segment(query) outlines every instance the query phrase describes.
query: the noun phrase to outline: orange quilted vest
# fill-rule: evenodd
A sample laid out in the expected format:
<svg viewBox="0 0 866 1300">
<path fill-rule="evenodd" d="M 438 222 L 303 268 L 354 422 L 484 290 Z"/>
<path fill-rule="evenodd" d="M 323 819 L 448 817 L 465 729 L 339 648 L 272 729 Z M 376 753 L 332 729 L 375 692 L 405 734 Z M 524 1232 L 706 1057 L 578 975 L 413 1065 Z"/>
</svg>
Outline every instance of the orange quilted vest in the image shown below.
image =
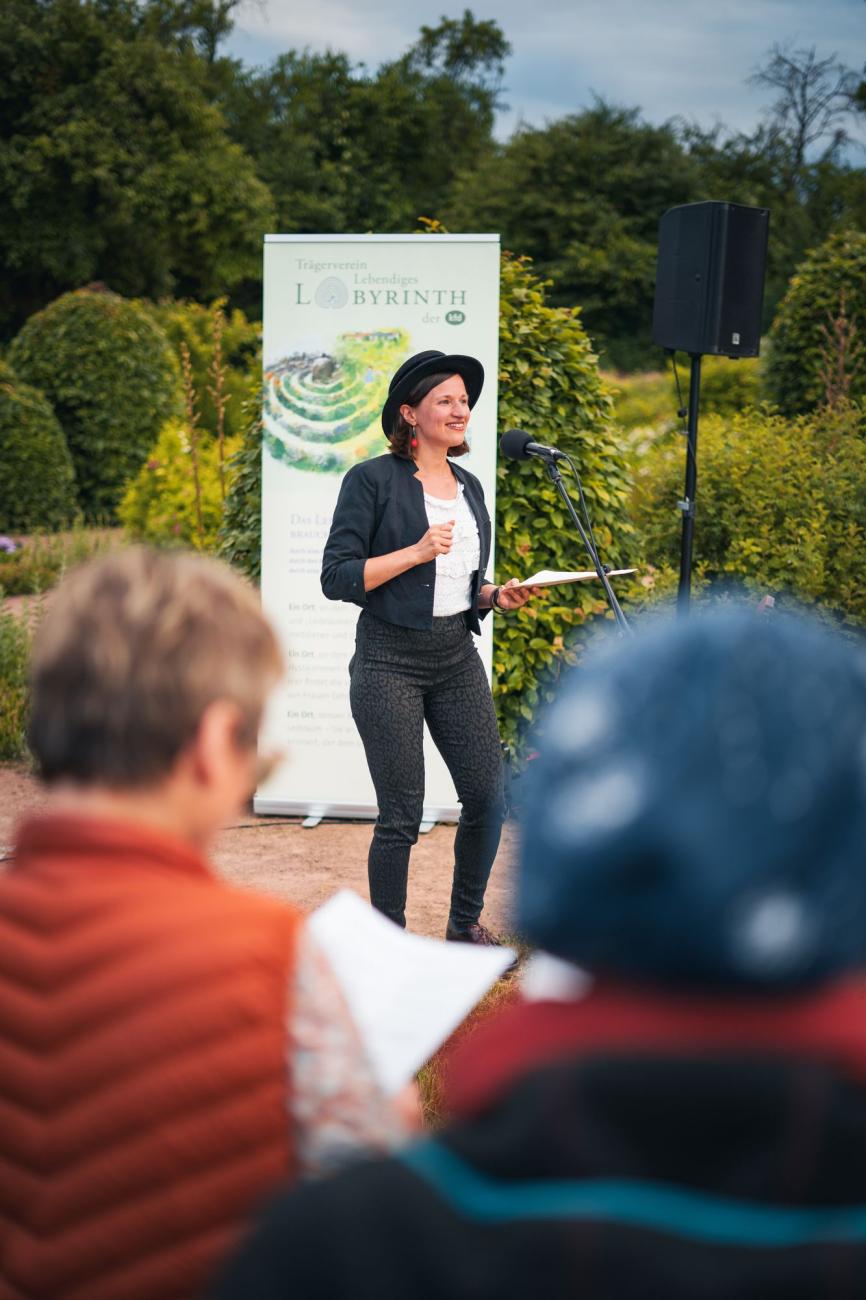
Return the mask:
<svg viewBox="0 0 866 1300">
<path fill-rule="evenodd" d="M 35 819 L 23 826 L 13 868 L 0 877 L 0 1300 L 188 1300 L 202 1295 L 215 1267 L 260 1199 L 292 1172 L 287 1053 L 287 999 L 299 916 L 280 904 L 222 885 L 190 847 L 169 836 L 140 827 L 55 815 Z"/>
</svg>

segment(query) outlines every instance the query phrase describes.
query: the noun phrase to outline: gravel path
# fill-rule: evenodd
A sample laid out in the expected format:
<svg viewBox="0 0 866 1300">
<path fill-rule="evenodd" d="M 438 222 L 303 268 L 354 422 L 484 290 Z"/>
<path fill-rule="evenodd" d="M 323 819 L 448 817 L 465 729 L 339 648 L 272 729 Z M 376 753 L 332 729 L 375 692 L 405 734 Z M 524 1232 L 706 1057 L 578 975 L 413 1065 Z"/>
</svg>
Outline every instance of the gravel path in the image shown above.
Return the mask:
<svg viewBox="0 0 866 1300">
<path fill-rule="evenodd" d="M 256 817 L 251 814 L 220 834 L 213 857 L 221 875 L 233 882 L 289 901 L 306 910 L 316 907 L 340 887 L 350 887 L 367 898 L 366 861 L 372 823 L 324 822 L 314 829 L 302 829 L 299 819 Z M 417 933 L 442 936 L 447 917 L 453 861 L 454 826 L 439 825 L 420 839 L 411 857 L 407 927 Z M 16 821 L 41 807 L 46 798 L 37 781 L 21 767 L 0 766 L 0 849 L 12 846 Z M 513 830 L 507 826 L 487 891 L 487 903 L 483 919 L 493 930 L 508 932 L 509 875 L 514 843 Z"/>
</svg>

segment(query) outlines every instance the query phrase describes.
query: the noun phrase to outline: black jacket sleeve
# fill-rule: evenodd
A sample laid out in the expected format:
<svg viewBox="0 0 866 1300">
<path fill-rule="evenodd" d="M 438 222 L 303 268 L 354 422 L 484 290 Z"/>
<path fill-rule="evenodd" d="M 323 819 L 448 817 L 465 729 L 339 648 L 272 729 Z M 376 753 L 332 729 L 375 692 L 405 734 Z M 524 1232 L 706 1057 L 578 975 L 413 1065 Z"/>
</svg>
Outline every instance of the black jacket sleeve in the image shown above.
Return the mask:
<svg viewBox="0 0 866 1300">
<path fill-rule="evenodd" d="M 364 466 L 355 466 L 343 479 L 323 556 L 321 584 L 324 595 L 329 599 L 351 602 L 363 607 L 367 600 L 364 586 L 364 565 L 370 554 L 371 541 L 375 530 L 377 489 L 374 481 L 363 472 Z"/>
</svg>

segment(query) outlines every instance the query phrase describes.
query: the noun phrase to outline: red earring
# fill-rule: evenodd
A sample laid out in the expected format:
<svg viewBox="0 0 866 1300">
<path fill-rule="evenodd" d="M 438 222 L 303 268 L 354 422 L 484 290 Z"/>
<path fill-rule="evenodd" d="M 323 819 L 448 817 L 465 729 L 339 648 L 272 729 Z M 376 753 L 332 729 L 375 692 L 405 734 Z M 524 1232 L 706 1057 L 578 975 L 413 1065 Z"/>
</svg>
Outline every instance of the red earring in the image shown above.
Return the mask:
<svg viewBox="0 0 866 1300">
<path fill-rule="evenodd" d="M 415 426 L 412 426 L 413 431 L 410 440 L 410 445 L 412 449 L 417 448 L 418 444 L 418 440 L 416 435 L 414 431 Z"/>
</svg>

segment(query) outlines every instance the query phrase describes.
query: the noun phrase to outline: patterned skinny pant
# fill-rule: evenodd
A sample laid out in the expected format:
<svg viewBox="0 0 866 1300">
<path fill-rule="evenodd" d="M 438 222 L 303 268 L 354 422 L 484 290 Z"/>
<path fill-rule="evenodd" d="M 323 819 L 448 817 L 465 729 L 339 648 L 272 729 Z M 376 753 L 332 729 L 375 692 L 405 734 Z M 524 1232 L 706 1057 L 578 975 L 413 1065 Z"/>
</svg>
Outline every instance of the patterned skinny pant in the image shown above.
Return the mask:
<svg viewBox="0 0 866 1300">
<path fill-rule="evenodd" d="M 356 652 L 350 664 L 352 714 L 361 737 L 377 797 L 379 812 L 367 861 L 372 905 L 396 922 L 404 926 L 409 854 L 418 836 L 424 800 L 423 723 L 427 726 L 450 772 L 462 809 L 455 840 L 455 859 L 449 920 L 460 931 L 479 919 L 486 885 L 499 842 L 504 811 L 502 758 L 494 706 L 482 663 L 462 614 L 434 619 L 430 631 L 406 628 L 384 622 L 364 610 L 357 625 Z"/>
</svg>

